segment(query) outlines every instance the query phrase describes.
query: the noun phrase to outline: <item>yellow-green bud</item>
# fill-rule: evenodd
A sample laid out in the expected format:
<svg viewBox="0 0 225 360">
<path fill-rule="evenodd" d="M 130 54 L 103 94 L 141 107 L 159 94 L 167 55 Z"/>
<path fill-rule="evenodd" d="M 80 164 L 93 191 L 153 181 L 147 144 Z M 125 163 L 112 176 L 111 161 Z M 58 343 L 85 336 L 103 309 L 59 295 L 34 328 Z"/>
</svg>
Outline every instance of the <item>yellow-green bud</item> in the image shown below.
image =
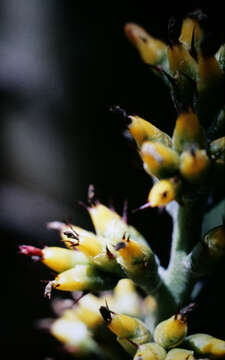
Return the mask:
<svg viewBox="0 0 225 360">
<path fill-rule="evenodd" d="M 143 28 L 136 24 L 132 23 L 127 23 L 125 27 L 125 33 L 132 44 L 136 47 L 140 54 L 142 59 L 146 64 L 153 65 L 158 65 L 163 63 L 166 59 L 166 49 L 167 47 L 165 43 L 153 37 L 144 30 Z"/>
<path fill-rule="evenodd" d="M 187 50 L 191 50 L 193 45 L 194 45 L 196 51 L 198 52 L 200 43 L 203 37 L 203 32 L 199 25 L 198 21 L 196 19 L 189 17 L 188 17 L 183 20 L 181 34 L 179 38 L 179 41 L 184 45 Z"/>
<path fill-rule="evenodd" d="M 167 146 L 171 146 L 172 142 L 170 136 L 160 130 L 149 122 L 138 116 L 128 116 L 131 121 L 131 122 L 128 126 L 129 131 L 131 135 L 132 135 L 136 142 L 138 147 L 141 147 L 144 141 L 148 140 L 153 141 L 160 142 L 166 145 Z"/>
<path fill-rule="evenodd" d="M 225 161 L 225 136 L 222 137 L 211 142 L 209 146 L 209 151 L 213 159 L 219 159 Z"/>
<path fill-rule="evenodd" d="M 186 319 L 183 315 L 179 314 L 177 314 L 164 321 L 160 322 L 155 329 L 154 334 L 154 340 L 160 345 L 166 349 L 169 349 L 175 347 L 181 343 L 184 339 L 187 334 L 187 323 Z"/>
<path fill-rule="evenodd" d="M 56 276 L 55 280 L 49 282 L 46 288 L 45 295 L 49 296 L 53 287 L 58 290 L 67 291 L 79 291 L 100 290 L 104 290 L 112 288 L 115 284 L 115 279 L 107 277 L 105 274 L 99 273 L 93 265 L 83 264 L 79 264 L 72 268 L 61 273 Z"/>
<path fill-rule="evenodd" d="M 191 148 L 199 148 L 201 149 L 206 147 L 206 139 L 205 135 L 204 130 L 200 124 L 199 120 L 195 113 L 191 110 L 187 111 L 189 112 L 181 113 L 176 120 L 176 125 L 173 134 L 172 140 L 174 149 L 180 153 L 187 150 Z"/>
<path fill-rule="evenodd" d="M 98 352 L 99 351 L 98 346 L 95 342 L 91 337 L 85 324 L 79 320 L 73 319 L 68 319 L 63 317 L 54 321 L 50 329 L 51 334 L 58 340 L 67 346 L 69 346 L 71 350 L 73 350 L 77 355 L 81 355 Z"/>
<path fill-rule="evenodd" d="M 171 201 L 175 200 L 178 194 L 181 184 L 179 180 L 171 178 L 172 179 L 169 179 L 161 180 L 154 184 L 151 190 L 150 191 L 148 198 L 148 202 L 151 207 L 161 207 L 165 206 Z"/>
<path fill-rule="evenodd" d="M 194 352 L 189 350 L 176 348 L 169 351 L 165 359 L 166 360 L 195 360 L 194 356 Z"/>
<path fill-rule="evenodd" d="M 125 347 L 133 356 L 137 349 L 137 346 L 148 342 L 152 340 L 152 336 L 151 334 L 142 321 L 136 318 L 132 317 L 122 314 L 117 314 L 111 311 L 105 306 L 100 306 L 100 312 L 107 326 L 118 338 L 118 340 L 124 348 Z"/>
<path fill-rule="evenodd" d="M 198 333 L 193 335 L 188 336 L 185 340 L 185 345 L 189 348 L 193 350 L 199 355 L 209 356 L 211 360 L 212 359 L 224 359 L 225 357 L 225 341 L 219 339 L 209 335 L 205 334 Z"/>
<path fill-rule="evenodd" d="M 192 150 L 183 152 L 181 155 L 180 160 L 180 172 L 184 179 L 191 183 L 197 183 L 203 181 L 209 170 L 211 162 L 205 150 L 196 150 Z"/>
<path fill-rule="evenodd" d="M 134 360 L 165 360 L 166 356 L 166 352 L 164 348 L 163 348 L 159 345 L 155 343 L 148 343 L 141 345 L 138 347 L 138 351 L 136 353 L 134 357 Z"/>
<path fill-rule="evenodd" d="M 134 283 L 132 280 L 127 278 L 128 279 L 121 279 L 118 283 L 114 290 L 113 303 L 113 308 L 116 312 L 120 312 L 127 315 L 136 317 L 140 317 L 141 315 L 141 298 L 136 290 Z"/>
<path fill-rule="evenodd" d="M 212 257 L 217 258 L 222 258 L 225 254 L 225 225 L 221 225 L 209 231 L 204 237 L 203 242 L 207 247 L 209 253 Z"/>
<path fill-rule="evenodd" d="M 143 161 L 146 172 L 160 179 L 166 177 L 170 177 L 174 175 L 177 171 L 179 167 L 179 156 L 175 151 L 168 147 L 158 142 L 146 141 L 143 145 L 141 149 L 140 155 Z"/>
<path fill-rule="evenodd" d="M 120 215 L 119 215 L 113 210 L 98 202 L 99 203 L 94 204 L 88 208 L 89 213 L 97 234 L 108 239 L 107 240 L 113 247 L 118 243 L 118 239 L 121 239 L 125 233 L 131 236 L 132 239 L 137 241 L 146 245 L 147 243 L 142 235 L 132 226 L 127 224 Z"/>
<path fill-rule="evenodd" d="M 168 47 L 168 59 L 169 63 L 170 71 L 173 76 L 181 74 L 181 75 L 185 74 L 186 75 L 193 80 L 196 80 L 197 76 L 197 64 L 193 57 L 191 56 L 189 51 L 180 43 L 176 43 L 169 46 Z"/>
</svg>

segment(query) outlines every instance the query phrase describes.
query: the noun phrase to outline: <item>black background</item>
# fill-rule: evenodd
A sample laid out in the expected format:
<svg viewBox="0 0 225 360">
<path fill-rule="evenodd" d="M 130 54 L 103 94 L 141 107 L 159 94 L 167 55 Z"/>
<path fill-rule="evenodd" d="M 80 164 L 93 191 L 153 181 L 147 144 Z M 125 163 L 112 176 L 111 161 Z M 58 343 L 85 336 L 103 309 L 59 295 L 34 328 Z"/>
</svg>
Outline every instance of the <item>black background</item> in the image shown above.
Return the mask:
<svg viewBox="0 0 225 360">
<path fill-rule="evenodd" d="M 220 2 L 211 2 L 209 6 L 204 2 L 154 2 L 149 1 L 91 2 L 28 0 L 3 0 L 0 6 L 0 71 L 1 143 L 3 158 L 1 170 L 0 210 L 1 232 L 1 306 L 0 341 L 9 358 L 13 350 L 25 358 L 40 359 L 50 358 L 59 359 L 69 358 L 54 339 L 36 328 L 35 323 L 37 319 L 52 316 L 49 301 L 43 297 L 44 283 L 40 281 L 51 278 L 49 271 L 40 264 L 18 255 L 18 244 L 44 245 L 59 244 L 58 235 L 46 230 L 45 223 L 52 220 L 62 220 L 71 216 L 75 224 L 91 229 L 91 223 L 85 210 L 77 204 L 79 200 L 86 201 L 88 184 L 95 184 L 97 196 L 105 203 L 113 203 L 116 209 L 121 213 L 124 200 L 129 199 L 129 210 L 136 208 L 144 203 L 151 185 L 151 180 L 144 172 L 135 150 L 123 135 L 125 129 L 121 119 L 109 112 L 110 106 L 116 104 L 151 121 L 165 131 L 171 132 L 176 116 L 172 103 L 165 87 L 141 61 L 137 53 L 124 36 L 123 27 L 126 22 L 133 21 L 142 25 L 154 35 L 167 42 L 167 22 L 172 15 L 180 16 L 201 6 L 210 16 L 211 27 L 215 31 L 224 31 L 223 11 Z M 224 273 L 219 272 L 216 279 L 206 279 L 206 287 L 199 298 L 199 306 L 192 318 L 190 330 L 209 333 L 224 338 L 224 299 L 222 295 L 224 284 Z M 148 239 L 165 266 L 168 260 L 171 226 L 168 215 L 153 209 L 134 214 L 129 211 L 129 222 L 135 225 Z"/>
</svg>

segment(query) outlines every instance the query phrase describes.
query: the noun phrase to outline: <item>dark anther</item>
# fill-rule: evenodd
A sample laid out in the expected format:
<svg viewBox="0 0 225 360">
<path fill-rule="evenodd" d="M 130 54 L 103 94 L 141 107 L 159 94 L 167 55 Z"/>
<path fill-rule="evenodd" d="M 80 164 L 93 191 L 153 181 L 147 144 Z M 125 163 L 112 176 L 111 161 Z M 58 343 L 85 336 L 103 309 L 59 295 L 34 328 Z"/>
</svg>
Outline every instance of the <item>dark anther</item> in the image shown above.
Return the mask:
<svg viewBox="0 0 225 360">
<path fill-rule="evenodd" d="M 197 61 L 197 52 L 195 46 L 195 26 L 192 33 L 192 34 L 191 44 L 190 53 L 193 58 Z"/>
<path fill-rule="evenodd" d="M 113 253 L 109 250 L 107 246 L 106 247 L 106 251 L 108 258 L 112 260 L 116 258 L 115 257 Z"/>
<path fill-rule="evenodd" d="M 88 188 L 88 203 L 92 206 L 96 206 L 98 202 L 98 200 L 96 198 L 95 189 L 93 184 L 90 184 Z"/>
<path fill-rule="evenodd" d="M 169 192 L 165 191 L 162 193 L 162 198 L 166 198 L 168 193 Z"/>
<path fill-rule="evenodd" d="M 67 230 L 69 231 L 65 231 L 64 234 L 65 235 L 70 239 L 74 239 L 79 240 L 79 236 L 76 232 L 72 230 Z"/>
<path fill-rule="evenodd" d="M 190 151 L 191 154 L 194 158 L 196 155 L 196 150 L 194 146 L 191 146 Z"/>
<path fill-rule="evenodd" d="M 105 306 L 101 306 L 99 309 L 100 312 L 103 318 L 106 323 L 106 324 L 110 324 L 112 319 L 111 313 L 112 313 L 109 309 L 109 308 Z"/>
<path fill-rule="evenodd" d="M 109 110 L 113 113 L 114 113 L 120 116 L 124 120 L 126 125 L 128 126 L 131 122 L 131 120 L 128 115 L 125 109 L 124 109 L 117 105 L 113 105 L 115 106 L 111 106 Z"/>
<path fill-rule="evenodd" d="M 118 251 L 123 248 L 126 247 L 126 243 L 123 241 L 120 242 L 115 245 L 115 250 Z"/>
<path fill-rule="evenodd" d="M 148 40 L 144 37 L 140 37 L 140 38 L 145 44 L 147 41 Z"/>
</svg>

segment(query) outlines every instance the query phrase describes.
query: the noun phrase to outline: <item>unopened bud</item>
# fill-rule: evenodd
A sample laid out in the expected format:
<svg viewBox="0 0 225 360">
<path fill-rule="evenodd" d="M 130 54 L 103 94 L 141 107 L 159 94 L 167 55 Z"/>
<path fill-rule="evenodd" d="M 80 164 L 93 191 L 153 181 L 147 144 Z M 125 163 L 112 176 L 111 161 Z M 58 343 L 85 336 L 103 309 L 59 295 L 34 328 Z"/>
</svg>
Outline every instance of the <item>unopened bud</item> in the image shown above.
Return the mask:
<svg viewBox="0 0 225 360">
<path fill-rule="evenodd" d="M 42 249 L 37 248 L 32 246 L 22 245 L 24 246 L 20 246 L 20 253 L 31 256 L 36 258 L 38 257 L 40 261 L 53 270 L 60 273 L 71 268 L 77 264 L 85 264 L 89 263 L 89 259 L 82 253 L 78 251 L 66 249 L 58 247 L 46 247 Z"/>
<path fill-rule="evenodd" d="M 212 158 L 225 161 L 225 136 L 222 137 L 211 142 L 209 146 L 209 151 L 212 157 Z"/>
<path fill-rule="evenodd" d="M 151 190 L 150 191 L 148 198 L 148 202 L 151 207 L 161 207 L 165 206 L 170 202 L 176 199 L 181 185 L 180 181 L 175 178 L 175 179 L 172 178 L 170 179 L 161 180 L 154 184 Z"/>
<path fill-rule="evenodd" d="M 206 147 L 206 139 L 204 131 L 201 125 L 198 118 L 195 113 L 191 109 L 187 112 L 181 113 L 178 117 L 176 121 L 176 125 L 174 130 L 172 139 L 173 145 L 176 151 L 180 152 L 187 150 L 191 147 L 195 147 L 201 149 Z"/>
<path fill-rule="evenodd" d="M 131 238 L 135 240 L 140 243 L 147 244 L 143 236 L 132 226 L 127 224 L 120 215 L 119 215 L 113 210 L 98 202 L 99 203 L 95 204 L 88 208 L 88 210 L 95 228 L 97 235 L 101 236 L 106 238 L 111 245 L 114 246 L 118 243 L 118 239 L 121 239 L 125 233 L 131 236 Z"/>
<path fill-rule="evenodd" d="M 225 341 L 219 339 L 212 336 L 205 334 L 199 333 L 192 335 L 188 336 L 185 340 L 185 346 L 186 346 L 197 353 L 196 354 L 204 356 L 208 356 L 213 359 L 221 359 L 225 358 Z"/>
<path fill-rule="evenodd" d="M 189 350 L 176 348 L 174 349 L 173 349 L 168 352 L 166 357 L 165 360 L 195 360 L 194 353 L 194 352 Z"/>
<path fill-rule="evenodd" d="M 165 43 L 153 37 L 149 34 L 141 27 L 136 24 L 132 23 L 128 23 L 125 27 L 125 33 L 132 44 L 136 47 L 140 54 L 142 59 L 146 64 L 153 65 L 159 65 L 163 64 L 166 60 L 166 49 L 167 47 Z"/>
<path fill-rule="evenodd" d="M 209 170 L 211 162 L 205 150 L 196 150 L 192 150 L 183 152 L 181 155 L 180 162 L 180 172 L 184 179 L 191 183 L 197 183 L 203 181 Z"/>
<path fill-rule="evenodd" d="M 130 316 L 138 317 L 141 316 L 141 298 L 136 290 L 134 283 L 131 279 L 121 279 L 118 283 L 114 290 L 113 303 L 113 308 L 114 310 Z"/>
<path fill-rule="evenodd" d="M 107 326 L 118 338 L 119 343 L 126 348 L 130 345 L 129 352 L 134 354 L 137 350 L 137 346 L 143 344 L 152 340 L 152 336 L 151 334 L 143 322 L 136 318 L 132 317 L 122 314 L 117 314 L 111 311 L 106 307 L 102 306 L 100 309 L 100 313 L 105 321 Z"/>
<path fill-rule="evenodd" d="M 179 167 L 179 156 L 175 151 L 168 147 L 158 142 L 146 141 L 143 145 L 141 149 L 140 155 L 143 161 L 146 172 L 158 178 L 170 177 L 176 174 Z"/>
<path fill-rule="evenodd" d="M 73 268 L 63 272 L 56 276 L 55 280 L 49 283 L 52 288 L 56 288 L 57 290 L 68 291 L 75 291 L 106 290 L 112 288 L 115 284 L 112 277 L 110 279 L 97 271 L 92 265 L 79 264 L 74 266 Z"/>
<path fill-rule="evenodd" d="M 164 348 L 157 344 L 152 342 L 153 343 L 149 343 L 143 344 L 139 346 L 134 358 L 134 360 L 165 360 L 166 356 L 166 352 Z"/>
<path fill-rule="evenodd" d="M 160 130 L 149 122 L 138 116 L 128 116 L 131 121 L 131 122 L 128 126 L 129 131 L 135 140 L 139 148 L 140 147 L 141 147 L 144 141 L 148 140 L 153 141 L 160 142 L 166 145 L 167 146 L 171 146 L 171 138 L 165 133 Z"/>
<path fill-rule="evenodd" d="M 170 69 L 170 71 L 173 76 L 183 74 L 187 76 L 191 79 L 195 81 L 197 77 L 197 64 L 194 58 L 191 56 L 189 51 L 180 43 L 175 43 L 177 44 L 173 44 L 168 47 L 168 57 Z"/>
<path fill-rule="evenodd" d="M 184 339 L 187 333 L 187 321 L 185 317 L 181 314 L 178 314 L 173 316 L 167 320 L 160 322 L 155 329 L 154 334 L 154 340 L 160 345 L 166 349 L 169 349 L 175 347 L 181 343 Z"/>
</svg>

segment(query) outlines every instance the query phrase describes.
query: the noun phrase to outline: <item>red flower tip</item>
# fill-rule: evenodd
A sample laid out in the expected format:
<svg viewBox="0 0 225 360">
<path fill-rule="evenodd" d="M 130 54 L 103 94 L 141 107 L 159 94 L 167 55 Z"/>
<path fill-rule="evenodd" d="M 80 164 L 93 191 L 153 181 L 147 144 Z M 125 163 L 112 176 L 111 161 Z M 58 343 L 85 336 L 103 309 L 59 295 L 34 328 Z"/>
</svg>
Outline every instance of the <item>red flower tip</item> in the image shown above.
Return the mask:
<svg viewBox="0 0 225 360">
<path fill-rule="evenodd" d="M 41 258 L 43 255 L 42 249 L 32 246 L 28 245 L 22 245 L 20 246 L 19 247 L 19 253 L 24 255 L 31 256 L 36 256 Z"/>
</svg>

